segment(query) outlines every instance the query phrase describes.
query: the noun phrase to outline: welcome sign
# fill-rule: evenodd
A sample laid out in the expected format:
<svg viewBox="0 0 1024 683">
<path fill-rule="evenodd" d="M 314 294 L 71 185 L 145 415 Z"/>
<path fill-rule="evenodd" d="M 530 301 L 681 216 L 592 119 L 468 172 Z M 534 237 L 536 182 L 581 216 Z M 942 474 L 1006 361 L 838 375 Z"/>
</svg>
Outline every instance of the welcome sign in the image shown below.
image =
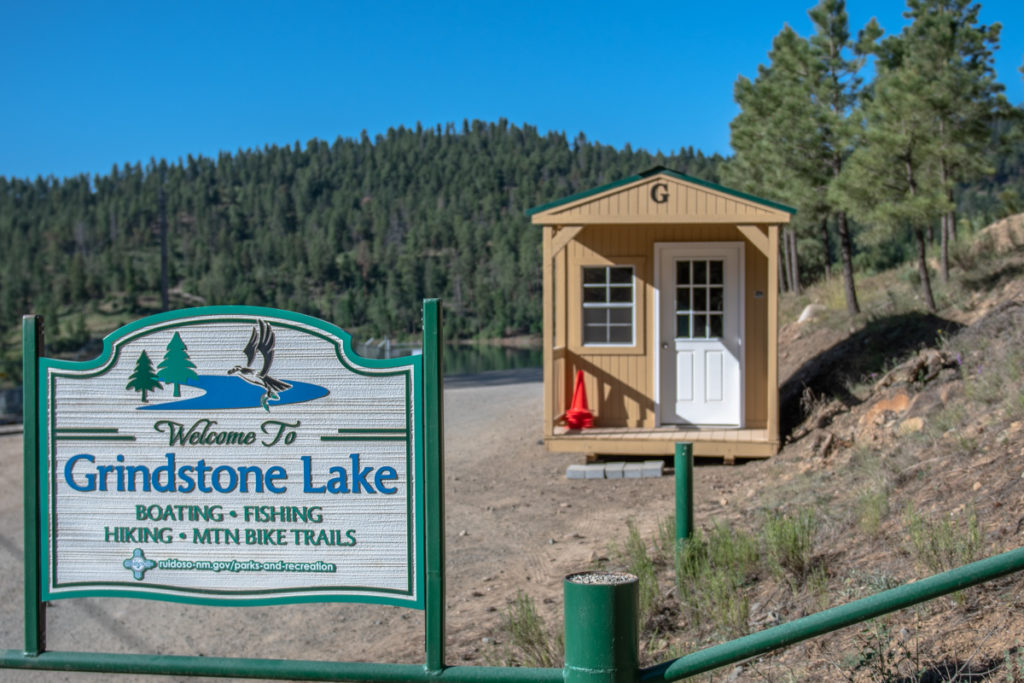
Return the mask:
<svg viewBox="0 0 1024 683">
<path fill-rule="evenodd" d="M 86 362 L 39 359 L 41 567 L 43 600 L 82 596 L 117 595 L 205 603 L 243 604 L 314 601 L 361 601 L 423 607 L 422 364 L 420 356 L 382 361 L 361 359 L 352 352 L 349 334 L 323 321 L 290 312 L 248 307 L 213 307 L 172 312 L 140 320 L 107 336 L 100 358 Z"/>
</svg>

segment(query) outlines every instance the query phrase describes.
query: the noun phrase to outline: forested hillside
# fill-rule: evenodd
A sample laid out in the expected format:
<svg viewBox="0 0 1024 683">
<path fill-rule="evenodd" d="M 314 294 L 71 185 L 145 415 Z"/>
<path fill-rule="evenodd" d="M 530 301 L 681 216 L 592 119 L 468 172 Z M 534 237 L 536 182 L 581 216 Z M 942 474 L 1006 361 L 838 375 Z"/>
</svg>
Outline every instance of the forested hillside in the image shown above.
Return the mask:
<svg viewBox="0 0 1024 683">
<path fill-rule="evenodd" d="M 161 193 L 166 207 L 171 305 L 242 304 L 272 306 L 306 312 L 371 335 L 416 333 L 422 297 L 442 297 L 447 304 L 447 334 L 458 336 L 496 336 L 540 331 L 540 231 L 523 216 L 529 207 L 662 164 L 711 181 L 717 180 L 721 157 L 707 157 L 690 149 L 670 158 L 590 143 L 581 135 L 570 143 L 563 134 L 540 135 L 534 126 L 516 127 L 503 120 L 493 123 L 474 121 L 457 126 L 389 130 L 385 137 L 322 141 L 221 154 L 216 160 L 203 157 L 114 168 L 107 176 L 28 180 L 0 178 L 0 323 L 8 331 L 23 313 L 35 310 L 51 321 L 59 314 L 62 329 L 48 331 L 49 344 L 71 350 L 85 340 L 85 315 L 123 311 L 126 317 L 148 312 L 159 302 Z M 4 341 L 10 348 L 16 337 L 8 333 Z"/>
</svg>

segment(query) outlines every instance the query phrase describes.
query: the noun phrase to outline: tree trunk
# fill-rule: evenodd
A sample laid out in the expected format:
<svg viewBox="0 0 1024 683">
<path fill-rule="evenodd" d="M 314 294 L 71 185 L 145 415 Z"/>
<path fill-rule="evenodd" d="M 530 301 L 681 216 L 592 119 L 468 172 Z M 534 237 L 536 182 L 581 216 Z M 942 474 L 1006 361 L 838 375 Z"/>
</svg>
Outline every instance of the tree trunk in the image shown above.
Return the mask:
<svg viewBox="0 0 1024 683">
<path fill-rule="evenodd" d="M 828 217 L 827 215 L 821 219 L 821 228 L 820 232 L 824 254 L 824 270 L 826 281 L 831 280 L 830 243 L 828 227 Z"/>
<path fill-rule="evenodd" d="M 928 312 L 935 313 L 937 310 L 933 296 L 926 260 L 926 248 L 925 235 L 921 228 L 914 227 L 914 233 L 917 245 L 919 274 L 922 288 L 922 292 Z"/>
<path fill-rule="evenodd" d="M 798 260 L 796 245 L 795 231 L 791 228 L 787 227 L 784 235 L 787 242 L 788 250 L 788 255 L 787 264 L 790 287 L 790 291 L 798 295 L 801 293 L 799 277 Z"/>
<path fill-rule="evenodd" d="M 789 281 L 788 277 L 790 264 L 788 250 L 789 252 L 787 234 L 784 229 L 782 235 L 783 239 L 779 241 L 780 249 L 780 257 L 778 261 L 779 267 L 779 280 L 781 289 L 783 293 L 788 293 L 790 289 Z"/>
<path fill-rule="evenodd" d="M 957 242 L 957 233 L 956 210 L 953 195 L 953 189 L 948 189 L 948 198 L 952 207 L 949 212 L 949 228 L 950 232 L 949 237 L 952 242 Z"/>
<path fill-rule="evenodd" d="M 169 311 L 168 257 L 166 202 L 165 190 L 163 186 L 164 177 L 161 177 L 161 185 L 158 198 L 159 208 L 160 251 L 161 263 L 161 302 L 163 311 Z"/>
<path fill-rule="evenodd" d="M 841 211 L 836 214 L 837 220 L 837 230 L 839 234 L 841 255 L 846 303 L 848 314 L 852 316 L 860 313 L 859 305 L 856 294 L 852 262 L 852 239 L 847 221 L 847 217 L 845 211 Z"/>
<path fill-rule="evenodd" d="M 792 265 L 792 284 L 794 293 L 801 294 L 802 290 L 800 281 L 799 264 L 796 235 L 794 230 L 790 230 L 790 237 L 791 243 L 790 254 Z"/>
<path fill-rule="evenodd" d="M 949 220 L 949 213 L 942 213 L 940 229 L 941 257 L 941 278 L 943 283 L 948 283 L 949 279 L 948 250 L 949 244 L 948 237 L 950 233 Z"/>
</svg>

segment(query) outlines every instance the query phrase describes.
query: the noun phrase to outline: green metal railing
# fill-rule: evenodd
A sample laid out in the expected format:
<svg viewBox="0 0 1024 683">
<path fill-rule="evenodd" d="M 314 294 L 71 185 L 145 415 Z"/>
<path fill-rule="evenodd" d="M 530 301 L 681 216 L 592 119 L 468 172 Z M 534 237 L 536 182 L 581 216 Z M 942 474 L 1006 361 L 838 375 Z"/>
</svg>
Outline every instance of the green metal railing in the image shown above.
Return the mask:
<svg viewBox="0 0 1024 683">
<path fill-rule="evenodd" d="M 426 525 L 431 531 L 426 549 L 426 660 L 423 665 L 49 651 L 45 649 L 45 605 L 40 598 L 37 536 L 30 530 L 40 528 L 35 500 L 25 500 L 26 531 L 25 649 L 0 651 L 0 668 L 122 673 L 332 681 L 446 681 L 488 683 L 635 683 L 639 681 L 675 681 L 737 662 L 991 580 L 1024 570 L 1024 548 L 1014 550 L 714 646 L 646 669 L 638 668 L 638 580 L 631 575 L 594 573 L 571 575 L 564 580 L 565 668 L 517 668 L 445 665 L 443 501 L 439 496 L 426 505 Z M 433 299 L 425 304 L 425 375 L 427 419 L 439 426 L 427 436 L 425 477 L 440 490 L 443 479 L 442 390 L 440 344 L 440 303 Z M 693 445 L 677 443 L 675 457 L 677 542 L 686 542 L 693 532 Z M 34 363 L 42 340 L 38 317 L 26 316 L 24 328 L 26 425 L 36 423 L 38 376 Z M 31 492 L 37 484 L 36 432 L 25 430 L 25 475 Z"/>
</svg>

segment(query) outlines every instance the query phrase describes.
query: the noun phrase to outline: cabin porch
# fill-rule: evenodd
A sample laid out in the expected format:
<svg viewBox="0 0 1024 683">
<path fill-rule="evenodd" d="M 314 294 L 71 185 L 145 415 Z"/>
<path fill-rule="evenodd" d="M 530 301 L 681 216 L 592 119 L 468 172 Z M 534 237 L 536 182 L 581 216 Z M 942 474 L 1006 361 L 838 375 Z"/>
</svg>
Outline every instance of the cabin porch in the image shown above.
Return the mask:
<svg viewBox="0 0 1024 683">
<path fill-rule="evenodd" d="M 683 442 L 693 443 L 693 456 L 722 458 L 728 462 L 738 457 L 747 458 L 767 458 L 778 452 L 778 443 L 770 440 L 769 429 L 718 429 L 703 427 L 662 426 L 650 428 L 634 427 L 598 427 L 582 430 L 571 430 L 564 427 L 555 427 L 552 434 L 545 436 L 545 443 L 549 451 L 571 453 L 593 453 L 602 455 L 673 456 L 676 443 Z"/>
</svg>

